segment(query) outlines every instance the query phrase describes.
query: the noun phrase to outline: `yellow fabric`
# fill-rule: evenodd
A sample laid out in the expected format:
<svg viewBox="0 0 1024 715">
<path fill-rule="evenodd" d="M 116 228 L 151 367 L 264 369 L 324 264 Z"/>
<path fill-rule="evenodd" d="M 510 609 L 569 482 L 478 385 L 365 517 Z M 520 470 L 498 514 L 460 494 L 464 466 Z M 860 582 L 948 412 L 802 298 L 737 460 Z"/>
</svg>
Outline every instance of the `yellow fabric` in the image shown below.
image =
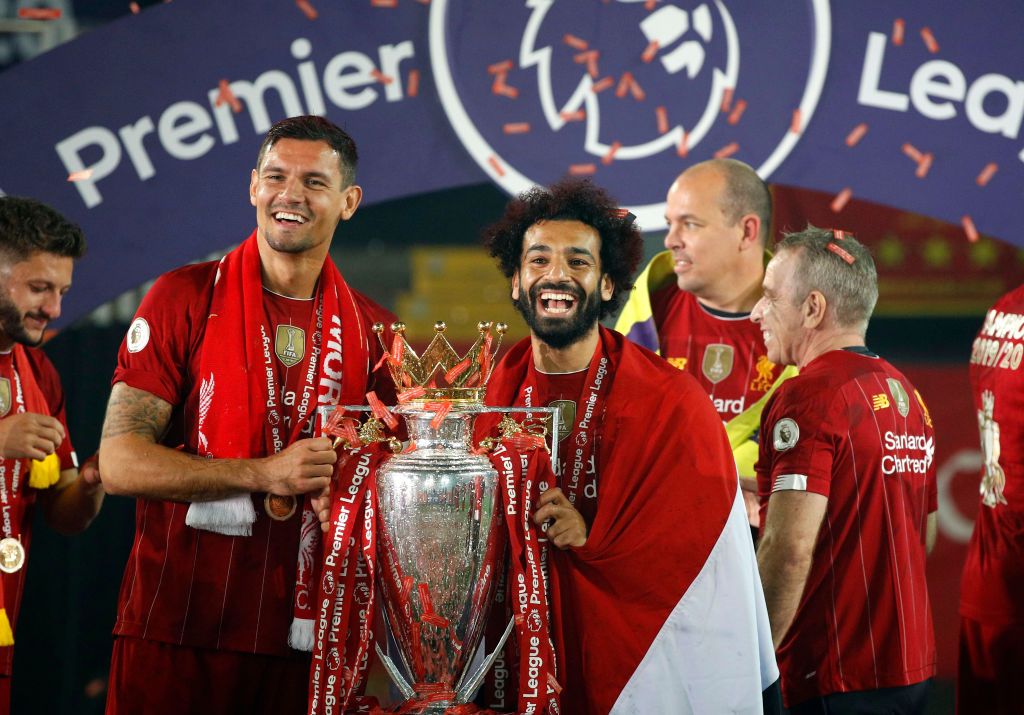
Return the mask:
<svg viewBox="0 0 1024 715">
<path fill-rule="evenodd" d="M 651 293 L 663 287 L 669 280 L 674 278 L 673 259 L 670 251 L 664 251 L 655 255 L 636 280 L 635 286 L 615 324 L 615 331 L 627 336 L 631 327 L 635 324 L 652 320 L 652 310 L 650 300 Z M 660 354 L 660 346 L 656 345 L 651 348 Z"/>
<path fill-rule="evenodd" d="M 0 647 L 9 646 L 14 644 L 13 632 L 5 609 L 0 607 Z"/>
<path fill-rule="evenodd" d="M 40 489 L 45 489 L 57 483 L 60 478 L 60 461 L 56 453 L 48 455 L 43 461 L 33 460 L 32 462 L 29 479 L 29 487 Z"/>
</svg>

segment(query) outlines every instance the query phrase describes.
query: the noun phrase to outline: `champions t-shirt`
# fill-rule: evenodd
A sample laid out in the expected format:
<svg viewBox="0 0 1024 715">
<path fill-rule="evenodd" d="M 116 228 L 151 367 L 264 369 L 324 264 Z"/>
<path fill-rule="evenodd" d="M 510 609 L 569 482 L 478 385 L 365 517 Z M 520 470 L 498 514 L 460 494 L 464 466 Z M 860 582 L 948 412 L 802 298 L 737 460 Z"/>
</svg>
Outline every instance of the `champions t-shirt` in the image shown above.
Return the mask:
<svg viewBox="0 0 1024 715">
<path fill-rule="evenodd" d="M 757 472 L 762 530 L 775 491 L 805 490 L 828 497 L 826 514 L 815 545 L 812 564 L 793 623 L 777 651 L 785 705 L 790 706 L 812 697 L 833 693 L 909 685 L 933 676 L 936 662 L 932 617 L 925 576 L 927 516 L 937 508 L 933 428 L 926 406 L 912 384 L 892 366 L 871 352 L 855 350 L 832 350 L 811 361 L 799 375 L 781 385 L 764 410 Z"/>
<path fill-rule="evenodd" d="M 49 414 L 59 420 L 64 427 L 65 437 L 56 452 L 60 460 L 60 471 L 77 468 L 78 464 L 67 425 L 64 395 L 59 376 L 51 362 L 41 350 L 26 347 L 25 352 L 36 382 L 48 406 Z M 29 472 L 24 470 L 20 487 L 23 510 L 21 521 L 17 526 L 26 552 L 26 563 L 14 574 L 2 574 L 4 590 L 4 607 L 12 626 L 15 630 L 27 571 L 27 560 L 31 540 L 32 510 L 38 490 L 27 487 Z M 13 351 L 0 354 L 0 420 L 18 414 L 18 400 Z M 11 674 L 14 647 L 2 647 L 0 651 L 0 674 L 7 676 Z"/>
<path fill-rule="evenodd" d="M 253 494 L 257 517 L 250 537 L 230 537 L 185 526 L 186 503 L 146 499 L 137 500 L 135 540 L 122 583 L 115 633 L 183 645 L 268 654 L 287 654 L 287 633 L 291 621 L 302 505 L 285 521 L 272 520 L 264 509 L 264 494 Z M 187 266 L 162 276 L 144 298 L 132 328 L 137 333 L 122 344 L 113 380 L 144 390 L 173 405 L 169 431 L 161 443 L 197 454 L 194 423 L 198 416 L 200 358 L 217 262 Z M 264 306 L 270 326 L 278 378 L 283 384 L 280 411 L 287 428 L 303 400 L 302 385 L 312 352 L 306 335 L 315 301 L 289 299 L 264 290 Z M 389 321 L 392 316 L 356 293 L 357 305 L 373 320 Z M 371 340 L 371 365 L 380 358 L 381 348 Z M 393 395 L 393 387 L 377 386 L 378 394 Z M 309 396 L 315 416 L 316 393 Z"/>
<path fill-rule="evenodd" d="M 728 422 L 762 397 L 780 375 L 781 368 L 768 360 L 760 328 L 750 320 L 750 313 L 729 313 L 713 310 L 702 305 L 694 295 L 678 288 L 673 282 L 651 294 L 652 313 L 660 340 L 660 353 L 670 364 L 693 375 L 709 395 L 722 420 Z"/>
<path fill-rule="evenodd" d="M 982 478 L 989 472 L 992 476 L 989 500 L 994 506 L 986 506 L 983 495 L 963 572 L 960 613 L 975 620 L 994 624 L 1024 621 L 1024 365 L 1024 289 L 1023 285 L 1002 297 L 989 311 L 973 345 L 970 363 L 970 377 L 978 421 L 983 459 Z"/>
</svg>

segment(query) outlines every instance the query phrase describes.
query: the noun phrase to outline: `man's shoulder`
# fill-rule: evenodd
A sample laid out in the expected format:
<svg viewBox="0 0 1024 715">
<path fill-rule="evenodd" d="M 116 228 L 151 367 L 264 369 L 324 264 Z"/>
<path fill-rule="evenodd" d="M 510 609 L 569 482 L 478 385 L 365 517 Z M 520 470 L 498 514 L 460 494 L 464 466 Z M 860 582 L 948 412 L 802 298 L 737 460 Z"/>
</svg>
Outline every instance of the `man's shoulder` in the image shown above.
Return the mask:
<svg viewBox="0 0 1024 715">
<path fill-rule="evenodd" d="M 673 366 L 656 353 L 629 340 L 622 340 L 620 374 L 615 378 L 626 377 L 631 390 L 648 386 L 652 389 L 669 394 L 678 394 L 685 397 L 690 391 L 694 391 L 706 399 L 706 394 L 698 382 L 687 372 Z"/>
<path fill-rule="evenodd" d="M 185 265 L 167 272 L 157 278 L 151 290 L 161 292 L 174 292 L 187 291 L 192 294 L 196 294 L 206 290 L 211 290 L 220 262 L 219 260 L 215 260 Z"/>
</svg>

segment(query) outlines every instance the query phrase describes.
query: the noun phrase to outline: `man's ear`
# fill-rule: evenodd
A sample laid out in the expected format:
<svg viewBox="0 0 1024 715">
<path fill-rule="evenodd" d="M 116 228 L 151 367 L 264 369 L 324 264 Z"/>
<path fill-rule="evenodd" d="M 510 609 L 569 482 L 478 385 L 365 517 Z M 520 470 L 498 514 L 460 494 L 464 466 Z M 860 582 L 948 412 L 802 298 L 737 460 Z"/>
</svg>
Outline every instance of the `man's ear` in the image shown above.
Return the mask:
<svg viewBox="0 0 1024 715">
<path fill-rule="evenodd" d="M 606 302 L 611 300 L 614 290 L 614 283 L 609 275 L 605 273 L 601 275 L 600 290 L 602 301 Z"/>
<path fill-rule="evenodd" d="M 343 195 L 344 205 L 341 214 L 340 221 L 347 221 L 353 216 L 361 202 L 363 193 L 360 186 L 353 184 L 343 189 Z"/>
<path fill-rule="evenodd" d="M 760 234 L 762 226 L 760 217 L 756 213 L 751 213 L 743 216 L 740 220 L 740 224 L 742 231 L 740 246 L 740 251 L 755 249 L 759 251 L 761 250 Z"/>
<path fill-rule="evenodd" d="M 258 181 L 258 174 L 255 168 L 251 173 L 251 177 L 249 190 L 250 200 L 251 205 L 255 207 L 256 205 L 256 193 Z"/>
<path fill-rule="evenodd" d="M 518 269 L 514 274 L 512 278 L 511 291 L 511 297 L 513 301 L 519 300 L 519 293 L 520 287 L 519 274 Z"/>
<path fill-rule="evenodd" d="M 803 315 L 803 326 L 812 329 L 817 328 L 824 320 L 827 309 L 827 301 L 824 295 L 820 291 L 812 290 L 805 299 L 802 307 Z"/>
</svg>

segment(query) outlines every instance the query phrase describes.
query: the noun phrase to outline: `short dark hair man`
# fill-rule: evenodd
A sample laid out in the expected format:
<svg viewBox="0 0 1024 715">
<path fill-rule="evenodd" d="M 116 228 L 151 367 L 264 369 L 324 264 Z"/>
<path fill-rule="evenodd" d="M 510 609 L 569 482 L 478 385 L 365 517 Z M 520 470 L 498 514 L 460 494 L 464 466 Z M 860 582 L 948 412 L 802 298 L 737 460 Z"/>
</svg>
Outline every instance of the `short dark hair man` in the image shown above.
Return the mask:
<svg viewBox="0 0 1024 715">
<path fill-rule="evenodd" d="M 758 560 L 782 677 L 783 699 L 791 713 L 922 712 L 929 678 L 935 673 L 935 647 L 924 562 L 935 536 L 936 489 L 932 422 L 921 396 L 903 374 L 864 346 L 866 329 L 878 295 L 876 269 L 868 250 L 845 232 L 810 227 L 778 242 L 764 279 L 763 296 L 750 316 L 763 332 L 769 358 L 778 365 L 796 365 L 801 373 L 782 384 L 767 404 L 762 417 L 760 455 L 757 465 L 762 527 Z"/>
<path fill-rule="evenodd" d="M 352 138 L 322 117 L 304 116 L 278 121 L 265 138 L 248 188 L 259 227 L 223 260 L 182 267 L 161 277 L 146 296 L 122 346 L 104 427 L 102 458 L 111 491 L 137 497 L 137 536 L 126 570 L 119 605 L 107 712 L 300 712 L 306 706 L 309 656 L 289 650 L 289 644 L 308 650 L 312 643 L 311 565 L 318 558 L 316 518 L 308 498 L 327 487 L 336 457 L 329 439 L 311 437 L 317 405 L 362 403 L 379 350 L 370 326 L 378 320 L 390 323 L 393 316 L 348 287 L 327 253 L 337 225 L 355 214 L 363 192 L 354 182 L 357 156 Z M 377 389 L 393 396 L 393 387 L 383 382 Z M 152 678 L 154 671 L 173 673 L 173 677 Z"/>
<path fill-rule="evenodd" d="M 553 629 L 565 713 L 757 711 L 763 687 L 777 679 L 753 552 L 729 447 L 717 415 L 697 383 L 656 356 L 599 325 L 598 318 L 612 313 L 625 295 L 641 254 L 642 240 L 630 214 L 618 208 L 605 192 L 587 181 L 565 180 L 547 189 L 535 188 L 509 203 L 503 219 L 485 231 L 487 245 L 511 283 L 511 297 L 530 327 L 531 335 L 510 349 L 495 371 L 488 389 L 488 402 L 497 405 L 558 405 L 564 425 L 557 484 L 545 485 L 534 520 L 538 525 L 550 521 L 546 537 L 558 548 L 550 556 Z"/>
<path fill-rule="evenodd" d="M 772 217 L 772 198 L 768 187 L 751 166 L 733 159 L 712 159 L 687 168 L 673 183 L 667 192 L 665 251 L 655 256 L 639 278 L 637 285 L 618 320 L 616 329 L 640 344 L 658 352 L 674 366 L 693 375 L 709 395 L 727 429 L 751 514 L 756 510 L 753 466 L 757 456 L 757 430 L 765 398 L 781 381 L 783 368 L 768 360 L 760 333 L 749 321 L 749 313 L 760 297 Z"/>
<path fill-rule="evenodd" d="M 80 469 L 67 429 L 64 395 L 59 377 L 51 362 L 37 346 L 42 342 L 47 325 L 60 316 L 62 300 L 71 286 L 74 262 L 84 254 L 86 246 L 81 230 L 48 206 L 32 199 L 2 196 L 0 200 L 0 485 L 0 501 L 5 517 L 0 524 L 0 614 L 0 713 L 8 713 L 13 652 L 11 627 L 15 625 L 24 584 L 25 566 L 32 523 L 32 507 L 37 498 L 48 523 L 63 534 L 84 530 L 101 507 L 103 495 L 95 460 L 88 460 Z"/>
</svg>

